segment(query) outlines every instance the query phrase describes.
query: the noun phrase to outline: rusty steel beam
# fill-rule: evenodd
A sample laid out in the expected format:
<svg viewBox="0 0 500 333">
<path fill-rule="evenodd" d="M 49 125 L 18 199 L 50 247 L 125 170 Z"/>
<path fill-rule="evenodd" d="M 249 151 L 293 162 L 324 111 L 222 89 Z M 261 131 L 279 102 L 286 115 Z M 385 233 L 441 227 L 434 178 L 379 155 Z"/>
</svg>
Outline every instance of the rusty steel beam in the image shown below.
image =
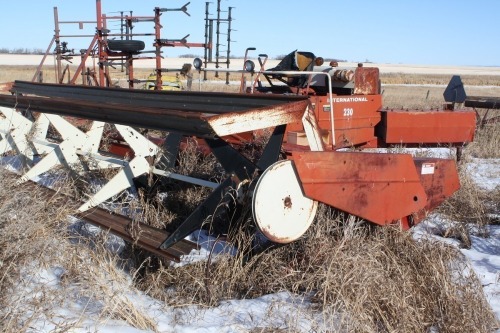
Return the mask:
<svg viewBox="0 0 500 333">
<path fill-rule="evenodd" d="M 489 109 L 500 109 L 500 98 L 498 97 L 494 97 L 474 96 L 467 96 L 465 100 L 464 105 L 466 107 L 480 108 Z"/>
<path fill-rule="evenodd" d="M 144 90 L 128 90 L 113 88 L 100 88 L 68 85 L 40 84 L 16 81 L 12 90 L 17 96 L 0 96 L 0 105 L 39 112 L 76 117 L 143 128 L 177 132 L 187 135 L 192 135 L 204 138 L 211 138 L 241 133 L 253 130 L 267 128 L 299 121 L 309 104 L 308 98 L 300 96 L 280 96 L 210 93 L 188 92 L 159 92 Z"/>
<path fill-rule="evenodd" d="M 160 108 L 208 113 L 216 113 L 239 112 L 275 105 L 308 100 L 307 96 L 273 95 L 262 94 L 258 95 L 242 94 L 232 94 L 212 92 L 161 91 L 135 90 L 116 88 L 108 88 L 85 86 L 50 84 L 21 81 L 15 81 L 12 91 L 14 93 L 35 95 L 43 97 L 58 97 L 98 102 L 102 102 L 133 105 L 141 107 L 156 107 Z"/>
<path fill-rule="evenodd" d="M 68 116 L 131 126 L 166 131 L 179 131 L 188 135 L 196 135 L 202 137 L 213 137 L 216 135 L 207 123 L 203 120 L 202 115 L 198 113 L 188 112 L 176 113 L 170 110 L 161 110 L 149 108 L 141 108 L 124 104 L 122 105 L 112 105 L 104 103 L 82 101 L 59 98 L 45 98 L 33 96 L 16 96 L 0 95 L 0 105 L 30 111 Z"/>
<path fill-rule="evenodd" d="M 167 249 L 159 249 L 162 243 L 171 234 L 164 230 L 152 227 L 141 222 L 133 220 L 122 215 L 116 214 L 101 208 L 94 208 L 93 210 L 73 215 L 86 222 L 97 226 L 104 230 L 109 232 L 151 253 L 169 260 L 180 262 L 182 256 L 187 255 L 193 250 L 199 250 L 198 244 L 185 240 L 181 240 Z M 51 203 L 63 205 L 62 203 L 71 207 L 78 207 L 79 203 L 58 191 L 45 187 L 31 181 L 20 185 L 41 193 L 44 200 Z"/>
</svg>

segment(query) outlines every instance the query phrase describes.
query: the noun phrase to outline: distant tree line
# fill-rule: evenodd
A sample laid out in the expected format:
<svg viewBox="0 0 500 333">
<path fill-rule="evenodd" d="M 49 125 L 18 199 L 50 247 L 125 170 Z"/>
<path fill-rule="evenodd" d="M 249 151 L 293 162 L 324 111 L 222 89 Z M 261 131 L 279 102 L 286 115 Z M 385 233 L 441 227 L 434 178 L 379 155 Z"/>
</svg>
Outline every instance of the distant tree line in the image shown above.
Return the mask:
<svg viewBox="0 0 500 333">
<path fill-rule="evenodd" d="M 1 48 L 0 49 L 0 54 L 33 54 L 38 55 L 46 53 L 43 51 L 45 50 L 34 48 L 36 49 L 20 48 L 11 49 L 3 47 Z"/>
</svg>

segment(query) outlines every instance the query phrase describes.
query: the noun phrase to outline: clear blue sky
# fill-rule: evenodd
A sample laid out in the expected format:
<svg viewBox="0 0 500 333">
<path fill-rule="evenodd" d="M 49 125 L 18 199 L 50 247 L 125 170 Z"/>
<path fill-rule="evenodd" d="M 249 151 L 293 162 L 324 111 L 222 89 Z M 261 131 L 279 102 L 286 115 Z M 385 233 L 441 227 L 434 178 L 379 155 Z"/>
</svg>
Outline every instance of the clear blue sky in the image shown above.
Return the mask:
<svg viewBox="0 0 500 333">
<path fill-rule="evenodd" d="M 232 55 L 243 55 L 247 47 L 256 47 L 254 54 L 265 53 L 272 57 L 288 53 L 296 49 L 313 52 L 318 56 L 356 61 L 369 61 L 385 63 L 500 66 L 499 34 L 500 30 L 500 0 L 359 0 L 355 1 L 337 0 L 222 0 L 222 8 L 233 7 Z M 14 48 L 46 49 L 52 37 L 54 28 L 53 7 L 58 7 L 59 19 L 63 21 L 82 20 L 95 20 L 95 0 L 25 0 L 9 1 L 3 0 L 2 10 L 0 47 Z M 162 15 L 163 38 L 175 39 L 190 34 L 188 42 L 204 42 L 205 1 L 191 0 L 189 17 L 180 12 L 169 12 Z M 119 11 L 133 11 L 135 15 L 153 15 L 154 7 L 180 8 L 189 0 L 102 0 L 103 13 L 114 15 Z M 169 48 L 164 50 L 164 56 L 175 56 L 188 53 L 203 54 L 201 49 Z M 67 39 L 70 48 L 78 49 L 86 47 L 90 39 Z M 153 23 L 136 23 L 135 32 L 153 32 Z M 62 34 L 81 33 L 75 25 L 62 25 Z M 94 33 L 95 27 L 88 24 L 85 33 Z M 215 16 L 216 0 L 212 0 L 211 11 Z M 147 48 L 151 49 L 152 41 L 146 39 Z M 118 29 L 116 25 L 110 28 Z"/>
</svg>

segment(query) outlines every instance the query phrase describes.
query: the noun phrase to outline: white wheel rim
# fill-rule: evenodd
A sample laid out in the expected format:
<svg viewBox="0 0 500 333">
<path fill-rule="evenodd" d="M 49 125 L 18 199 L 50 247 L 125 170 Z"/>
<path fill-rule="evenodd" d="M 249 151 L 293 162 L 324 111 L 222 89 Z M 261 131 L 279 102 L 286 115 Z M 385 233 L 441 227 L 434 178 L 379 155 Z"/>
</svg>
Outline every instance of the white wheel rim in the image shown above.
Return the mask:
<svg viewBox="0 0 500 333">
<path fill-rule="evenodd" d="M 288 160 L 283 160 L 277 162 L 272 165 L 262 174 L 257 183 L 253 194 L 252 203 L 252 209 L 254 221 L 261 232 L 270 240 L 277 243 L 289 243 L 301 237 L 307 230 L 314 219 L 317 208 L 317 201 L 305 197 L 300 184 L 292 161 Z"/>
</svg>

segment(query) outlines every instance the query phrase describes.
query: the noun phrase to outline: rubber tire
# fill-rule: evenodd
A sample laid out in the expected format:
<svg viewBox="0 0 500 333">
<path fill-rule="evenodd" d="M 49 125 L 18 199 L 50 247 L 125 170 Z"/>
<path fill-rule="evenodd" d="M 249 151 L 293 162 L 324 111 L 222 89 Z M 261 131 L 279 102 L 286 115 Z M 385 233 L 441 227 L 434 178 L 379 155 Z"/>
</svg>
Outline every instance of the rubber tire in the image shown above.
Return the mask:
<svg viewBox="0 0 500 333">
<path fill-rule="evenodd" d="M 132 53 L 135 53 L 144 50 L 145 46 L 145 42 L 138 40 L 108 40 L 108 46 L 109 50 L 116 51 Z"/>
</svg>

